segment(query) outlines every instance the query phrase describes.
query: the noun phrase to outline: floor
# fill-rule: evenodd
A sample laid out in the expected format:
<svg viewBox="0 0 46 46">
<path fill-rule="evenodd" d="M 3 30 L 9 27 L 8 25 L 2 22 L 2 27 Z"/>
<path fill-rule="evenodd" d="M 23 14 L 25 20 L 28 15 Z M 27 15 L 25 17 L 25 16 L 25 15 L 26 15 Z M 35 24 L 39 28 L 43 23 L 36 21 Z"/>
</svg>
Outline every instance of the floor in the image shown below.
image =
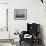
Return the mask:
<svg viewBox="0 0 46 46">
<path fill-rule="evenodd" d="M 22 44 L 18 46 L 31 46 L 29 43 L 22 42 Z M 44 46 L 41 44 L 35 44 L 33 46 Z"/>
<path fill-rule="evenodd" d="M 12 46 L 11 43 L 0 43 L 0 46 Z"/>
</svg>

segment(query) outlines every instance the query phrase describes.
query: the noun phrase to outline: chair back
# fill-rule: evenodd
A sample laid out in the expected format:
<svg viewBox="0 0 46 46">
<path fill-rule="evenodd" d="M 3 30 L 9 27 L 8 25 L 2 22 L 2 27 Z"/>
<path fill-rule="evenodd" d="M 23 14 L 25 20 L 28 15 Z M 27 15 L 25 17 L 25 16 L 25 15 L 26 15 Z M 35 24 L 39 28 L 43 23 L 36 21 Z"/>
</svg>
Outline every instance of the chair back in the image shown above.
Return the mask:
<svg viewBox="0 0 46 46">
<path fill-rule="evenodd" d="M 40 31 L 40 24 L 33 23 L 31 24 L 27 23 L 27 28 L 28 32 L 30 35 L 35 34 L 33 35 L 38 35 Z"/>
</svg>

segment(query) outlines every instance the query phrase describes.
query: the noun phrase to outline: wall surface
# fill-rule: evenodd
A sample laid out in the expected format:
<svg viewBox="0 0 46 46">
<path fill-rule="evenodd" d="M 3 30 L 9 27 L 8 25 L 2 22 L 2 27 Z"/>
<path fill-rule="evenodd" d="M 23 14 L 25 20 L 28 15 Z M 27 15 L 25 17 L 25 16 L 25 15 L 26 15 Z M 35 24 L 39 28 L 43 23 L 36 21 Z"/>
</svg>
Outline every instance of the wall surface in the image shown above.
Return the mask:
<svg viewBox="0 0 46 46">
<path fill-rule="evenodd" d="M 0 0 L 0 3 L 8 3 L 8 0 Z"/>
<path fill-rule="evenodd" d="M 20 1 L 16 0 L 17 1 L 13 0 L 10 0 L 9 3 L 9 25 L 10 29 L 9 29 L 11 32 L 12 33 L 17 30 L 19 31 L 26 30 L 27 30 L 27 23 L 34 23 L 32 22 L 36 23 L 34 22 L 39 23 L 44 26 L 45 26 L 43 21 L 45 21 L 46 20 L 46 16 L 43 14 L 45 14 L 44 11 L 44 6 L 41 2 L 40 0 L 18 0 Z M 27 20 L 14 20 L 14 9 L 27 9 Z"/>
</svg>

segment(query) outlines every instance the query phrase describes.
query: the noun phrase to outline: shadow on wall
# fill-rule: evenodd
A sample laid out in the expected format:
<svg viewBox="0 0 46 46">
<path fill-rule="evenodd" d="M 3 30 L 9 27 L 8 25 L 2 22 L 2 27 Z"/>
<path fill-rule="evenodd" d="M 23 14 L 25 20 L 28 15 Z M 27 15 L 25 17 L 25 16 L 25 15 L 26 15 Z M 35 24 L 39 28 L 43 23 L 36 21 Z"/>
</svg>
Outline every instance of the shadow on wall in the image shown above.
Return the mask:
<svg viewBox="0 0 46 46">
<path fill-rule="evenodd" d="M 44 26 L 40 25 L 40 38 L 42 41 L 42 45 L 45 46 L 44 43 L 43 31 L 43 27 Z"/>
</svg>

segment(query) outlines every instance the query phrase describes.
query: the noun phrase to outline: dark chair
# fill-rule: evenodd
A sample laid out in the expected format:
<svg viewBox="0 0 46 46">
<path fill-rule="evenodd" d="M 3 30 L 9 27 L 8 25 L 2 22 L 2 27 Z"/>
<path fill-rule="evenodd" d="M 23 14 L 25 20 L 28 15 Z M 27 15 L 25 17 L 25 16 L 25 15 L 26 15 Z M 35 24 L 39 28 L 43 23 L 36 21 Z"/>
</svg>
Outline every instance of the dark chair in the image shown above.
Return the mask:
<svg viewBox="0 0 46 46">
<path fill-rule="evenodd" d="M 40 28 L 40 24 L 33 23 L 31 24 L 27 23 L 27 31 L 22 31 L 22 34 L 18 35 L 20 36 L 20 45 L 23 40 L 24 42 L 24 35 L 27 34 L 32 35 L 32 38 L 28 41 L 31 41 L 32 46 L 34 42 L 38 42 L 39 44 L 39 38 Z"/>
</svg>

